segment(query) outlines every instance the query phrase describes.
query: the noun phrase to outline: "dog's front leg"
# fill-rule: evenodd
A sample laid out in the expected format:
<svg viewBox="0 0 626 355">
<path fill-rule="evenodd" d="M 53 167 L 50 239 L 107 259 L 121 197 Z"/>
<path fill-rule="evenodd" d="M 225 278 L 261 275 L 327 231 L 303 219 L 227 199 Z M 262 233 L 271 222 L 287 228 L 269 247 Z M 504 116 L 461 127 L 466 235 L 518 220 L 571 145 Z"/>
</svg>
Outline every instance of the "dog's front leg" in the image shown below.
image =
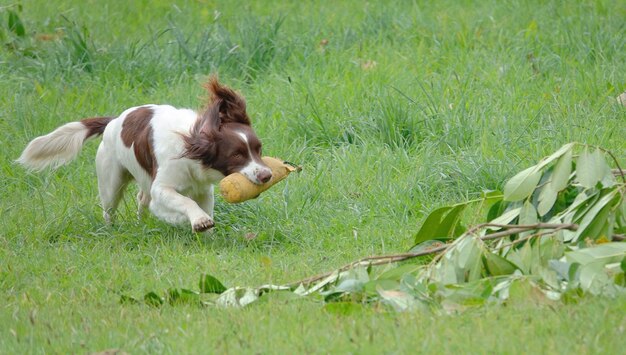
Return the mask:
<svg viewBox="0 0 626 355">
<path fill-rule="evenodd" d="M 209 215 L 193 200 L 177 192 L 174 188 L 167 186 L 162 186 L 157 184 L 153 184 L 151 191 L 152 200 L 150 204 L 150 208 L 156 211 L 161 209 L 166 210 L 171 210 L 184 215 L 189 219 L 194 232 L 201 232 L 209 229 L 214 226 L 213 218 Z"/>
<path fill-rule="evenodd" d="M 212 218 L 213 218 L 214 210 L 214 187 L 215 186 L 211 185 L 206 190 L 198 199 L 198 205 Z"/>
</svg>

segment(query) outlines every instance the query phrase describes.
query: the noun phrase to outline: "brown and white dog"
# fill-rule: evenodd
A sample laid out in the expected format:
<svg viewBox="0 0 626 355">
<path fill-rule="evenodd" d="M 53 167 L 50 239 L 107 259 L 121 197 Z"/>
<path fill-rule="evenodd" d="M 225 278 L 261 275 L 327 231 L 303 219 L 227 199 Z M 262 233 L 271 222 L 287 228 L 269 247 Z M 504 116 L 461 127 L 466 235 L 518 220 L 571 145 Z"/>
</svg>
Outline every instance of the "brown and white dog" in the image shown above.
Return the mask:
<svg viewBox="0 0 626 355">
<path fill-rule="evenodd" d="M 227 175 L 238 171 L 254 183 L 263 184 L 272 178 L 271 170 L 261 161 L 261 143 L 252 129 L 244 100 L 239 94 L 220 84 L 214 76 L 207 85 L 210 96 L 208 108 L 201 114 L 189 109 L 179 109 L 166 105 L 147 105 L 130 108 L 117 117 L 95 117 L 65 124 L 52 132 L 31 141 L 17 161 L 32 170 L 41 170 L 49 167 L 56 168 L 73 160 L 78 154 L 86 141 L 100 135 L 104 136 L 96 153 L 96 165 L 99 193 L 105 221 L 109 224 L 127 184 L 134 179 L 139 187 L 138 199 L 139 215 L 146 206 L 159 218 L 174 224 L 189 222 L 196 233 L 214 227 L 213 213 L 214 207 L 214 185 Z"/>
</svg>

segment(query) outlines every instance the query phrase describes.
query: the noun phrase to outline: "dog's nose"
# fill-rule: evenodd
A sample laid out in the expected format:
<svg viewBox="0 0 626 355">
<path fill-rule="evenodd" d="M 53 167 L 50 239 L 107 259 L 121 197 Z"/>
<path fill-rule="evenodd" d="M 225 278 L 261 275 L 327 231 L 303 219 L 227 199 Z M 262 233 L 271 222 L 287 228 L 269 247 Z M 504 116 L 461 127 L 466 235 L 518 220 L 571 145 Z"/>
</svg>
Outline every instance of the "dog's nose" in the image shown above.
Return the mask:
<svg viewBox="0 0 626 355">
<path fill-rule="evenodd" d="M 268 170 L 262 170 L 257 173 L 257 179 L 262 183 L 267 183 L 272 177 L 272 175 L 271 170 L 267 169 Z"/>
</svg>

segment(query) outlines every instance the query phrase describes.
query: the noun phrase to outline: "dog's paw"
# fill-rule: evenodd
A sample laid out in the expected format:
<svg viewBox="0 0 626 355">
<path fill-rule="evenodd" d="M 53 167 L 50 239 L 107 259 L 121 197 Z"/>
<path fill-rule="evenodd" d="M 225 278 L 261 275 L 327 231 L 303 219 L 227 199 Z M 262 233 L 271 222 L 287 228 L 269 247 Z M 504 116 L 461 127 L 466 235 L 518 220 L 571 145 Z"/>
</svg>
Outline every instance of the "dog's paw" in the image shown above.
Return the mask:
<svg viewBox="0 0 626 355">
<path fill-rule="evenodd" d="M 203 217 L 197 218 L 192 224 L 192 228 L 194 232 L 202 232 L 214 227 L 214 221 L 209 217 L 205 216 Z"/>
</svg>

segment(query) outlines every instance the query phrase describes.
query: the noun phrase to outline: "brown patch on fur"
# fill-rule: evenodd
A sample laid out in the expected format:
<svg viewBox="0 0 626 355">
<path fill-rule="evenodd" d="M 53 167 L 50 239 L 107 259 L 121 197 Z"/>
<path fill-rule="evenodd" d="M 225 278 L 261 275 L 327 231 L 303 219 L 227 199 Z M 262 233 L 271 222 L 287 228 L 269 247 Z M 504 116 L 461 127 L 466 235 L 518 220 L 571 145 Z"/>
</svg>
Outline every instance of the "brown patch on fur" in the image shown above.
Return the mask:
<svg viewBox="0 0 626 355">
<path fill-rule="evenodd" d="M 90 118 L 84 119 L 80 121 L 88 130 L 85 140 L 95 135 L 101 135 L 104 131 L 106 127 L 114 118 L 112 117 L 94 117 Z"/>
<path fill-rule="evenodd" d="M 225 85 L 220 84 L 216 76 L 212 76 L 204 86 L 209 93 L 210 97 L 207 110 L 216 105 L 219 109 L 219 116 L 221 123 L 228 123 L 235 122 L 250 125 L 250 120 L 247 114 L 245 99 L 239 94 Z"/>
<path fill-rule="evenodd" d="M 132 146 L 136 158 L 141 167 L 154 179 L 157 171 L 157 163 L 153 148 L 153 131 L 150 122 L 153 116 L 153 109 L 145 107 L 140 107 L 127 115 L 122 124 L 121 138 L 125 146 L 129 148 Z"/>
</svg>

